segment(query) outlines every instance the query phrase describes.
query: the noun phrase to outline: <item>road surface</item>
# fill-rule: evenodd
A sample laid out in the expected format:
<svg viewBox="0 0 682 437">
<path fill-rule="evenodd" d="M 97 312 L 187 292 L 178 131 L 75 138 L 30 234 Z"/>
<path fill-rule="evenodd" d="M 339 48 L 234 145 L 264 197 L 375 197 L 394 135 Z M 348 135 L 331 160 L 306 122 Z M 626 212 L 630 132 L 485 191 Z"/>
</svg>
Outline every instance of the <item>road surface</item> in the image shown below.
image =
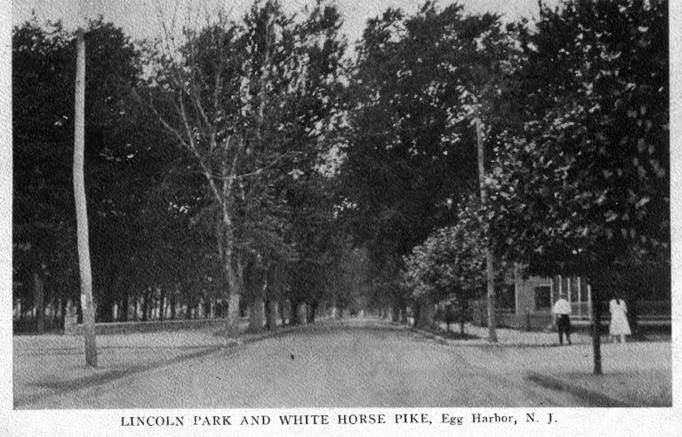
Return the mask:
<svg viewBox="0 0 682 437">
<path fill-rule="evenodd" d="M 328 408 L 377 407 L 472 407 L 587 406 L 589 402 L 562 391 L 543 387 L 531 381 L 523 365 L 500 365 L 512 354 L 523 353 L 523 349 L 479 346 L 456 346 L 440 344 L 413 331 L 384 324 L 350 323 L 326 323 L 307 326 L 294 331 L 237 346 L 218 348 L 211 351 L 128 374 L 123 374 L 83 388 L 71 387 L 55 394 L 32 399 L 31 403 L 19 408 L 298 408 L 309 407 Z"/>
</svg>

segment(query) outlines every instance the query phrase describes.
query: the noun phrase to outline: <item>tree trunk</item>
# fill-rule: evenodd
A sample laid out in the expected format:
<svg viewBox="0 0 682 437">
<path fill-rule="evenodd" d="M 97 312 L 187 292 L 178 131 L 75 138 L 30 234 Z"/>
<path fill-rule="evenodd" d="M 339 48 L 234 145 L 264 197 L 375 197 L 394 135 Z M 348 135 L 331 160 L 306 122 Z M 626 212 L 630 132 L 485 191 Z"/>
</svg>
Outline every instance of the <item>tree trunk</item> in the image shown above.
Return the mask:
<svg viewBox="0 0 682 437">
<path fill-rule="evenodd" d="M 398 303 L 397 302 L 393 304 L 392 310 L 392 314 L 391 321 L 395 323 L 398 323 L 400 319 L 400 307 Z"/>
<path fill-rule="evenodd" d="M 307 323 L 311 324 L 315 322 L 315 319 L 317 315 L 317 311 L 319 307 L 319 301 L 315 301 L 311 304 L 307 305 Z"/>
<path fill-rule="evenodd" d="M 592 331 L 593 353 L 593 373 L 596 375 L 602 375 L 601 348 L 600 350 L 601 342 L 601 306 L 598 298 L 595 294 L 599 294 L 598 288 L 592 290 Z"/>
<path fill-rule="evenodd" d="M 50 318 L 50 326 L 54 326 L 56 324 L 58 315 L 58 304 L 57 299 L 53 297 L 49 305 L 49 311 L 48 311 Z"/>
<path fill-rule="evenodd" d="M 239 333 L 240 307 L 240 297 L 239 293 L 234 292 L 230 292 L 227 313 L 227 329 L 230 336 L 237 336 Z"/>
<path fill-rule="evenodd" d="M 85 102 L 85 43 L 83 30 L 79 28 L 77 32 L 77 53 L 75 91 L 74 144 L 74 163 L 73 167 L 74 185 L 74 194 L 76 209 L 77 241 L 81 288 L 81 304 L 83 308 L 83 319 L 86 363 L 93 367 L 97 367 L 97 354 L 95 332 L 95 320 L 89 247 L 87 211 L 84 177 L 84 128 L 85 122 L 84 118 Z"/>
<path fill-rule="evenodd" d="M 126 322 L 128 321 L 129 301 L 129 295 L 128 291 L 124 291 L 123 296 L 121 300 L 121 304 L 119 317 L 119 321 Z"/>
<path fill-rule="evenodd" d="M 163 322 L 165 317 L 165 310 L 166 296 L 166 292 L 165 288 L 162 287 L 160 291 L 159 306 L 159 321 Z"/>
<path fill-rule="evenodd" d="M 420 306 L 419 316 L 419 322 L 418 327 L 425 329 L 431 328 L 434 324 L 434 319 L 435 311 L 433 307 L 434 306 L 430 299 L 426 298 Z"/>
<path fill-rule="evenodd" d="M 265 298 L 267 299 L 264 301 L 265 323 L 265 328 L 266 330 L 270 330 L 274 329 L 272 323 L 272 308 L 271 303 L 272 303 L 269 299 Z"/>
<path fill-rule="evenodd" d="M 225 244 L 229 247 L 226 251 L 225 271 L 229 288 L 228 293 L 228 308 L 226 322 L 226 327 L 229 335 L 236 336 L 239 331 L 238 327 L 240 318 L 240 296 L 242 288 L 241 278 L 242 280 L 241 269 L 239 265 L 235 268 L 233 265 L 231 245 L 232 245 L 232 241 Z"/>
<path fill-rule="evenodd" d="M 146 289 L 143 296 L 142 313 L 142 317 L 141 321 L 145 322 L 148 321 L 148 316 L 150 308 L 150 289 Z"/>
<path fill-rule="evenodd" d="M 421 305 L 418 301 L 413 304 L 413 327 L 414 327 L 418 326 L 421 315 Z"/>
<path fill-rule="evenodd" d="M 460 332 L 463 336 L 465 333 L 465 324 L 466 316 L 468 305 L 467 299 L 463 299 L 462 302 L 461 306 L 460 323 Z"/>
<path fill-rule="evenodd" d="M 186 320 L 190 320 L 191 318 L 191 313 L 192 305 L 193 305 L 191 292 L 187 292 L 186 297 L 186 311 L 185 316 Z"/>
<path fill-rule="evenodd" d="M 273 330 L 277 329 L 277 323 L 278 305 L 275 300 L 269 300 L 265 302 L 266 320 L 266 328 L 269 330 Z"/>
<path fill-rule="evenodd" d="M 137 321 L 138 319 L 138 296 L 136 295 L 134 296 L 133 297 L 133 321 Z"/>
<path fill-rule="evenodd" d="M 308 322 L 309 305 L 305 302 L 301 302 L 298 307 L 297 311 L 298 311 L 297 317 L 299 324 L 307 324 Z"/>
<path fill-rule="evenodd" d="M 44 289 L 42 280 L 37 272 L 33 272 L 34 286 L 34 306 L 36 309 L 36 314 L 37 330 L 38 334 L 43 334 L 45 329 L 45 323 L 44 293 Z"/>
<path fill-rule="evenodd" d="M 239 307 L 243 284 L 243 268 L 240 261 L 236 257 L 234 245 L 234 237 L 230 209 L 227 200 L 223 200 L 221 204 L 222 208 L 221 226 L 217 226 L 216 230 L 219 249 L 228 286 L 227 292 L 225 297 L 228 299 L 228 307 L 226 321 L 226 328 L 228 335 L 235 336 L 239 333 L 240 308 Z M 232 190 L 229 178 L 223 179 L 222 195 L 222 199 L 226 199 L 230 199 Z M 216 195 L 220 196 L 217 192 Z"/>
<path fill-rule="evenodd" d="M 629 302 L 627 302 L 627 314 L 626 314 L 629 324 L 631 328 L 632 336 L 636 338 L 644 339 L 644 333 L 640 330 L 639 317 L 638 298 L 634 298 Z"/>
<path fill-rule="evenodd" d="M 289 302 L 288 311 L 288 315 L 289 325 L 294 325 L 298 324 L 298 302 L 290 299 Z"/>
<path fill-rule="evenodd" d="M 64 321 L 67 315 L 68 299 L 65 298 L 60 300 L 61 310 L 61 323 L 59 323 L 63 326 L 64 325 Z"/>
<path fill-rule="evenodd" d="M 279 316 L 281 320 L 281 323 L 283 327 L 287 324 L 287 320 L 290 325 L 291 323 L 291 319 L 286 318 L 287 314 L 287 310 L 286 306 L 287 302 L 285 298 L 281 298 L 279 302 L 278 308 L 279 310 Z"/>
<path fill-rule="evenodd" d="M 113 322 L 113 306 L 114 302 L 112 302 L 108 299 L 98 303 L 96 311 L 96 320 L 103 322 Z"/>
<path fill-rule="evenodd" d="M 177 290 L 174 290 L 171 294 L 170 302 L 171 312 L 170 317 L 171 315 L 171 320 L 175 320 L 175 297 L 177 293 Z"/>
<path fill-rule="evenodd" d="M 263 298 L 260 296 L 254 296 L 251 303 L 250 307 L 249 316 L 249 331 L 254 332 L 260 332 L 263 328 L 264 318 L 264 313 L 265 311 Z"/>
</svg>

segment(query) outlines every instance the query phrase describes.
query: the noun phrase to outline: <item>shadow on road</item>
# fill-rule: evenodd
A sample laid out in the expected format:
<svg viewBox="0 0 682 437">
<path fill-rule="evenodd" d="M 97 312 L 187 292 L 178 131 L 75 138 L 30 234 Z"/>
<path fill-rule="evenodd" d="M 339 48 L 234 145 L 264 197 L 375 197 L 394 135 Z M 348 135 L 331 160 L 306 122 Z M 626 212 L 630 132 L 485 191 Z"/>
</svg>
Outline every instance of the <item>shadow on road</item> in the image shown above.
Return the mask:
<svg viewBox="0 0 682 437">
<path fill-rule="evenodd" d="M 525 378 L 530 382 L 555 391 L 565 391 L 583 400 L 592 407 L 616 407 L 620 408 L 635 407 L 635 405 L 620 401 L 598 393 L 578 387 L 570 385 L 560 380 L 547 375 L 543 375 L 538 373 L 531 373 Z"/>
</svg>

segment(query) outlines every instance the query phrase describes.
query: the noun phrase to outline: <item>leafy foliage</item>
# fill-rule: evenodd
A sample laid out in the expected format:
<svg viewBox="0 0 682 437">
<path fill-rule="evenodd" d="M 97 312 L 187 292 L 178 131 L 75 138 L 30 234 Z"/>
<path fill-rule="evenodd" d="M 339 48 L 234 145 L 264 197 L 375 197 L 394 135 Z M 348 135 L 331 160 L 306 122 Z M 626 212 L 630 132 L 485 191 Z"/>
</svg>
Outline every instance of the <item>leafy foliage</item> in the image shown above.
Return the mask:
<svg viewBox="0 0 682 437">
<path fill-rule="evenodd" d="M 527 262 L 532 271 L 543 274 L 562 273 L 588 274 L 593 277 L 614 263 L 628 263 L 669 258 L 669 170 L 667 48 L 667 6 L 666 2 L 620 1 L 569 1 L 556 11 L 544 7 L 535 33 L 525 34 L 523 43 L 525 61 L 519 75 L 521 88 L 528 93 L 521 106 L 527 120 L 520 129 L 508 131 L 498 142 L 490 180 L 491 201 L 488 212 L 495 233 L 500 236 L 498 249 L 510 259 Z"/>
</svg>

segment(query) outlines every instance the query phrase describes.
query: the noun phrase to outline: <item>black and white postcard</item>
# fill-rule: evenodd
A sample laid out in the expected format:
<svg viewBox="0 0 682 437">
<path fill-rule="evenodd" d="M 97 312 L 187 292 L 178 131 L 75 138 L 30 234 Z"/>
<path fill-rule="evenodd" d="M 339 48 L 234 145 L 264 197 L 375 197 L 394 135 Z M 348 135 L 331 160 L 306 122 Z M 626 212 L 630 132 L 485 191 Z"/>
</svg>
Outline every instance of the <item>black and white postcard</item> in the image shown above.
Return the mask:
<svg viewBox="0 0 682 437">
<path fill-rule="evenodd" d="M 679 336 L 679 218 L 677 135 L 680 5 L 664 0 L 368 0 L 124 0 L 114 1 L 16 0 L 3 6 L 2 193 L 2 373 L 5 377 L 0 435 L 405 435 L 677 435 L 682 416 L 674 385 Z"/>
</svg>

